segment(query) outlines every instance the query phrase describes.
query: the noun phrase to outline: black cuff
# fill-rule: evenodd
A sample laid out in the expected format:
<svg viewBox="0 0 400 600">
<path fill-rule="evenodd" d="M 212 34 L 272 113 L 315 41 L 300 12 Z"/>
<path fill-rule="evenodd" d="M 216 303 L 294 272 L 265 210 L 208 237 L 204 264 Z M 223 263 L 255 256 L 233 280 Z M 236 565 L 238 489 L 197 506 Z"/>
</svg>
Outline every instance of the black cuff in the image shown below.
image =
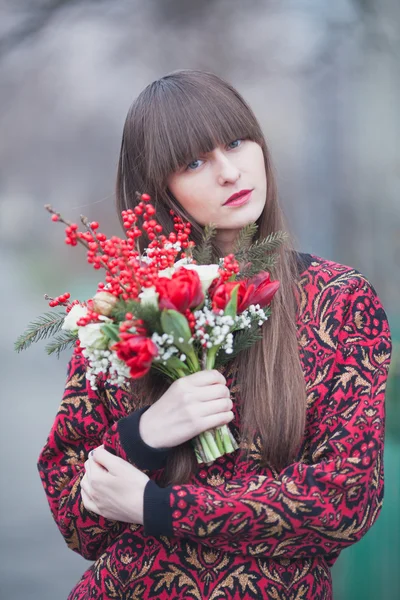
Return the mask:
<svg viewBox="0 0 400 600">
<path fill-rule="evenodd" d="M 146 485 L 144 493 L 144 535 L 151 536 L 157 537 L 162 536 L 173 537 L 172 516 L 172 511 L 169 498 L 172 486 L 164 488 L 159 487 L 151 478 Z"/>
<path fill-rule="evenodd" d="M 128 416 L 119 420 L 117 428 L 120 436 L 122 446 L 131 462 L 135 464 L 139 469 L 156 470 L 164 467 L 171 448 L 154 448 L 146 444 L 140 436 L 139 427 L 139 421 L 141 416 L 150 406 L 146 406 L 136 410 Z"/>
</svg>

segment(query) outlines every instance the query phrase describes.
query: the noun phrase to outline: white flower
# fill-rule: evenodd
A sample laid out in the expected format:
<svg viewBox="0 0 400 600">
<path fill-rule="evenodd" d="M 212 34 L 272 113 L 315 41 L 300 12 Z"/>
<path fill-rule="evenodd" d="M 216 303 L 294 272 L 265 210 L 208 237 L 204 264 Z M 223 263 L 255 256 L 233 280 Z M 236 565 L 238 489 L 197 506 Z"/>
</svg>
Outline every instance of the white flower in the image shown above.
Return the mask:
<svg viewBox="0 0 400 600">
<path fill-rule="evenodd" d="M 103 323 L 91 323 L 83 327 L 80 327 L 78 331 L 78 336 L 82 347 L 87 348 L 92 348 L 101 350 L 105 350 L 107 347 L 107 341 L 108 339 L 101 330 Z M 110 319 L 103 317 L 103 321 L 105 320 L 110 321 Z"/>
<path fill-rule="evenodd" d="M 206 293 L 213 280 L 220 276 L 218 270 L 219 268 L 219 264 L 201 265 L 194 264 L 188 262 L 188 258 L 186 257 L 175 262 L 173 266 L 163 270 L 159 272 L 159 277 L 165 277 L 172 278 L 173 273 L 175 273 L 181 266 L 189 270 L 193 270 L 197 272 L 199 276 L 202 288 L 203 293 Z"/>
<path fill-rule="evenodd" d="M 181 264 L 184 268 L 189 270 L 193 270 L 197 272 L 199 276 L 202 288 L 203 293 L 206 293 L 213 280 L 219 276 L 218 270 L 220 266 L 216 264 L 204 265 L 199 265 L 190 263 L 188 264 Z"/>
<path fill-rule="evenodd" d="M 158 272 L 158 276 L 161 277 L 166 277 L 170 279 L 172 278 L 172 274 L 173 274 L 175 270 L 174 267 L 169 267 Z"/>
<path fill-rule="evenodd" d="M 105 374 L 110 382 L 118 386 L 124 385 L 130 379 L 130 369 L 124 362 L 119 359 L 115 353 L 108 350 L 103 350 L 86 348 L 81 351 L 83 355 L 88 361 L 88 367 L 86 373 L 86 378 L 89 382 L 92 389 L 97 390 L 97 376 L 100 374 Z"/>
<path fill-rule="evenodd" d="M 159 271 L 158 275 L 161 277 L 166 277 L 171 279 L 172 278 L 172 274 L 179 268 L 188 264 L 188 258 L 184 258 L 177 261 L 170 267 Z"/>
<path fill-rule="evenodd" d="M 152 287 L 145 288 L 144 287 L 142 291 L 138 296 L 142 305 L 151 305 L 155 307 L 156 308 L 158 308 L 158 299 L 159 293 L 157 292 L 156 291 L 154 286 L 150 286 Z"/>
<path fill-rule="evenodd" d="M 189 261 L 188 257 L 185 257 L 175 262 L 173 266 L 174 266 L 175 270 L 181 267 L 182 266 L 186 266 L 184 265 L 190 264 Z"/>
<path fill-rule="evenodd" d="M 72 307 L 70 311 L 66 316 L 63 323 L 62 328 L 63 330 L 70 331 L 75 333 L 78 331 L 78 327 L 77 323 L 81 318 L 86 316 L 88 311 L 87 307 L 80 304 L 77 304 Z"/>
</svg>

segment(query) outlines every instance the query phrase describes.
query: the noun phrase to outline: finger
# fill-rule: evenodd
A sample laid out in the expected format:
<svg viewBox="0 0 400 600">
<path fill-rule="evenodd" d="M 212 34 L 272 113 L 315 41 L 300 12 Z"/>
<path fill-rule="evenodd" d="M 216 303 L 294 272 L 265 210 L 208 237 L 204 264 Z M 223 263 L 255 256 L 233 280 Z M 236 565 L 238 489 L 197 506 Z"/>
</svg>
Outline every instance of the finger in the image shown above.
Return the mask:
<svg viewBox="0 0 400 600">
<path fill-rule="evenodd" d="M 104 449 L 104 444 L 103 444 L 96 447 L 89 451 L 88 458 L 93 458 L 95 454 L 95 452 L 99 449 Z"/>
<path fill-rule="evenodd" d="M 203 402 L 207 402 L 218 399 L 225 398 L 230 398 L 230 390 L 225 386 L 221 384 L 213 384 L 215 385 L 210 385 L 206 387 L 201 390 L 201 395 L 200 400 Z"/>
<path fill-rule="evenodd" d="M 84 476 L 81 480 L 80 484 L 81 492 L 83 491 L 86 496 L 90 498 L 89 499 L 93 501 L 91 491 L 91 487 L 90 482 L 87 478 L 85 474 Z"/>
<path fill-rule="evenodd" d="M 104 445 L 100 445 L 89 452 L 88 460 L 90 464 L 96 468 L 97 467 L 101 466 L 104 468 L 102 460 L 102 452 L 100 451 L 104 450 Z"/>
<path fill-rule="evenodd" d="M 106 471 L 104 467 L 94 460 L 93 454 L 89 453 L 89 458 L 85 461 L 84 465 L 85 469 L 85 473 L 84 477 L 87 481 L 90 486 L 92 486 L 94 482 L 100 478 Z"/>
<path fill-rule="evenodd" d="M 200 371 L 187 376 L 185 377 L 190 378 L 192 385 L 202 386 L 214 384 L 220 384 L 225 385 L 226 381 L 225 377 L 218 371 L 216 369 L 206 370 Z"/>
<path fill-rule="evenodd" d="M 234 415 L 233 411 L 230 411 L 222 413 L 205 416 L 202 423 L 204 423 L 204 427 L 203 431 L 207 431 L 216 427 L 219 427 L 225 424 L 229 423 L 234 419 Z"/>
<path fill-rule="evenodd" d="M 102 465 L 101 458 L 98 460 L 95 459 L 94 456 L 89 458 L 90 468 L 91 469 L 90 473 L 92 478 L 93 478 L 97 477 L 100 473 L 104 473 L 109 471 L 108 470 L 103 464 Z"/>
<path fill-rule="evenodd" d="M 229 398 L 219 398 L 205 403 L 200 406 L 200 412 L 201 416 L 216 415 L 223 413 L 227 413 L 232 411 L 233 405 L 233 401 Z"/>
<path fill-rule="evenodd" d="M 107 451 L 103 445 L 95 449 L 89 460 L 93 460 L 93 465 L 101 466 L 110 472 L 114 472 L 117 468 L 121 466 L 121 462 L 123 463 L 127 462 L 115 455 Z"/>
<path fill-rule="evenodd" d="M 99 514 L 100 514 L 98 509 L 95 503 L 85 491 L 85 490 L 81 489 L 81 495 L 82 501 L 86 509 L 94 513 Z"/>
<path fill-rule="evenodd" d="M 92 461 L 91 461 L 89 457 L 85 462 L 84 465 L 85 476 L 86 474 L 89 478 L 90 480 L 90 474 Z"/>
</svg>

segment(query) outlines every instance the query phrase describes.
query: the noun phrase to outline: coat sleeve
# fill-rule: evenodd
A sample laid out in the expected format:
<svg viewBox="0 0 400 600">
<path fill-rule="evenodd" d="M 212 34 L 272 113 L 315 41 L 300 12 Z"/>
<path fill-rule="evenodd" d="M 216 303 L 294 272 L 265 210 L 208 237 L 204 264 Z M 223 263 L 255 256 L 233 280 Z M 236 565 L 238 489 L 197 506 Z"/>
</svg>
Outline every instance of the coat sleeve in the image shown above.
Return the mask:
<svg viewBox="0 0 400 600">
<path fill-rule="evenodd" d="M 358 285 L 336 298 L 343 307 L 341 324 L 338 328 L 336 353 L 328 378 L 323 384 L 330 386 L 327 403 L 319 410 L 317 430 L 310 441 L 310 460 L 289 465 L 276 477 L 268 476 L 268 470 L 241 474 L 239 469 L 228 482 L 216 488 L 185 484 L 160 488 L 151 480 L 145 488 L 144 523 L 146 535 L 165 535 L 186 538 L 229 552 L 258 556 L 300 557 L 331 554 L 359 540 L 374 522 L 382 506 L 383 484 L 384 400 L 391 349 L 390 331 L 384 310 L 371 285 L 362 278 Z"/>
<path fill-rule="evenodd" d="M 140 416 L 144 409 L 140 409 L 114 422 L 109 411 L 105 387 L 100 384 L 97 391 L 92 390 L 86 378 L 86 366 L 84 358 L 80 355 L 74 355 L 69 363 L 67 380 L 61 404 L 45 445 L 40 454 L 37 466 L 49 505 L 54 519 L 68 546 L 88 560 L 95 560 L 127 524 L 116 521 L 112 521 L 89 511 L 84 506 L 81 498 L 80 483 L 84 473 L 84 464 L 91 450 L 103 444 L 107 450 L 130 462 L 145 472 L 151 477 L 155 471 L 162 468 L 167 456 L 167 451 L 150 448 L 140 438 L 138 425 Z M 122 391 L 114 389 L 117 399 L 121 402 Z"/>
</svg>

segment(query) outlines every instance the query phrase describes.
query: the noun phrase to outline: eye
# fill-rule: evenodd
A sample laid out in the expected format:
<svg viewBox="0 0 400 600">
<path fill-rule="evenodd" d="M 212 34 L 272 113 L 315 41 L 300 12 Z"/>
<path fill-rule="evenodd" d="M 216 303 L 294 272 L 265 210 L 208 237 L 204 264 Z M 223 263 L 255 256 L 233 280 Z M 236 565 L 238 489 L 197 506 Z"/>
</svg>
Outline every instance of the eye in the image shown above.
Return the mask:
<svg viewBox="0 0 400 600">
<path fill-rule="evenodd" d="M 197 166 L 201 166 L 197 163 L 200 163 L 205 162 L 200 159 L 196 159 L 187 165 L 186 170 L 197 170 L 195 169 L 199 167 Z"/>
<path fill-rule="evenodd" d="M 242 142 L 244 140 L 238 139 L 233 141 L 228 144 L 228 147 L 234 149 L 232 148 L 237 148 Z"/>
</svg>

